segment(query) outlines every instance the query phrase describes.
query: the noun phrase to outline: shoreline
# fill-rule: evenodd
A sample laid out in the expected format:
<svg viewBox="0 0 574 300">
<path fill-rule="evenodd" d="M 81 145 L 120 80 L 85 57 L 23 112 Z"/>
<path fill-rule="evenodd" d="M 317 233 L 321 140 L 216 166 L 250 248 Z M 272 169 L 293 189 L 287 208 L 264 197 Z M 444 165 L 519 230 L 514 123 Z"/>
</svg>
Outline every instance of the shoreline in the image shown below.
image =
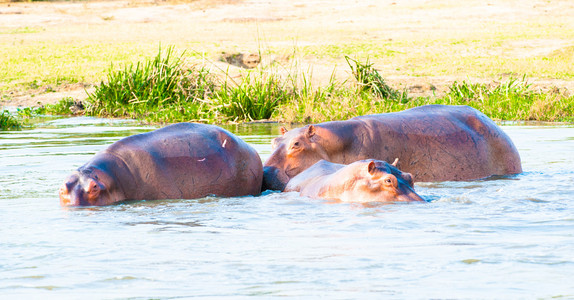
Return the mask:
<svg viewBox="0 0 574 300">
<path fill-rule="evenodd" d="M 252 0 L 238 1 L 174 1 L 158 2 L 145 0 L 118 1 L 46 2 L 0 2 L 0 46 L 4 46 L 4 57 L 12 57 L 17 62 L 10 64 L 0 57 L 0 63 L 5 63 L 4 79 L 0 80 L 0 106 L 29 107 L 56 103 L 65 96 L 84 101 L 87 95 L 84 89 L 92 90 L 104 78 L 109 65 L 122 66 L 135 61 L 141 61 L 153 54 L 159 44 L 193 52 L 194 60 L 199 55 L 219 68 L 235 71 L 234 66 L 221 62 L 221 53 L 262 52 L 262 60 L 296 63 L 300 70 L 312 70 L 315 88 L 329 81 L 331 74 L 346 81 L 350 74 L 342 55 L 348 55 L 362 59 L 369 58 L 391 87 L 398 90 L 406 89 L 411 97 L 441 96 L 456 81 L 491 85 L 511 77 L 525 77 L 532 89 L 550 93 L 574 93 L 574 74 L 560 66 L 574 60 L 574 38 L 567 33 L 574 31 L 574 4 L 564 1 L 553 1 L 549 3 L 518 3 L 508 0 L 483 1 L 473 0 L 463 3 L 452 0 L 439 0 L 430 4 L 422 0 L 414 0 L 407 3 L 371 0 L 355 3 L 341 0 L 315 1 L 300 3 L 284 0 L 269 2 Z M 19 47 L 31 53 L 20 55 Z M 561 73 L 562 78 L 552 78 Z"/>
</svg>

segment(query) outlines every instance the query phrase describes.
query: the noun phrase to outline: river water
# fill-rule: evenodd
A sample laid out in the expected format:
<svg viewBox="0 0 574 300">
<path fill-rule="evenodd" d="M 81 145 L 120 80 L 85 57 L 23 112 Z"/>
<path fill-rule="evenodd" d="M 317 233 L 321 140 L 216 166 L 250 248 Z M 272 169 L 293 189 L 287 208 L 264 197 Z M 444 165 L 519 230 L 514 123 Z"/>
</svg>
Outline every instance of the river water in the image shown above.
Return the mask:
<svg viewBox="0 0 574 300">
<path fill-rule="evenodd" d="M 515 177 L 465 182 L 420 183 L 416 185 L 417 192 L 430 202 L 366 207 L 352 204 L 333 204 L 301 197 L 294 193 L 266 193 L 260 197 L 220 198 L 134 202 L 100 208 L 66 209 L 59 207 L 57 191 L 66 176 L 100 150 L 120 138 L 154 129 L 131 122 L 83 118 L 43 119 L 32 129 L 13 132 L 0 132 L 0 299 L 84 299 L 261 298 L 277 297 L 343 299 L 381 298 L 402 299 L 450 298 L 454 299 L 497 298 L 501 299 L 574 298 L 574 125 L 502 125 L 514 141 L 522 157 L 524 173 Z M 270 155 L 270 141 L 278 132 L 276 125 L 259 124 L 228 127 L 258 150 L 263 160 Z"/>
</svg>

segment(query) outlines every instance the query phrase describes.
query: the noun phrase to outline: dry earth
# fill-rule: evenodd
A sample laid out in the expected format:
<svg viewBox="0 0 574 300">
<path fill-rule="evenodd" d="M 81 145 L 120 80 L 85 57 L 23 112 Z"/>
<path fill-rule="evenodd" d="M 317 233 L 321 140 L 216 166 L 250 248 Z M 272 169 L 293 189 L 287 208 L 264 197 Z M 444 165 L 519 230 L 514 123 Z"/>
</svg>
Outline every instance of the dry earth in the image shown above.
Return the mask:
<svg viewBox="0 0 574 300">
<path fill-rule="evenodd" d="M 527 20 L 535 20 L 540 24 L 559 20 L 571 27 L 574 23 L 574 4 L 569 0 L 556 1 L 476 0 L 461 1 L 457 0 L 411 0 L 407 1 L 389 0 L 264 0 L 166 1 L 115 1 L 45 2 L 16 2 L 0 3 L 0 28 L 56 28 L 51 35 L 36 34 L 34 38 L 41 40 L 55 40 L 63 43 L 133 41 L 172 43 L 187 42 L 198 50 L 204 45 L 219 45 L 221 51 L 256 51 L 262 42 L 266 46 L 318 45 L 369 40 L 417 39 L 448 35 L 461 36 L 474 33 L 482 26 L 496 26 L 499 22 L 507 24 Z M 411 96 L 426 95 L 443 92 L 454 80 L 470 80 L 474 82 L 492 82 L 501 78 L 470 78 L 466 75 L 430 76 L 413 76 L 403 73 L 393 66 L 376 65 L 393 86 L 407 88 Z M 56 92 L 29 91 L 11 96 L 9 102 L 0 105 L 25 106 L 56 102 L 63 97 L 70 96 L 77 99 L 86 98 L 85 85 L 68 85 L 54 88 Z M 538 38 L 518 41 L 511 49 L 504 52 L 505 56 L 528 57 L 548 53 L 574 45 L 574 39 Z M 337 60 L 306 56 L 300 63 L 301 69 L 312 68 L 314 80 L 325 83 L 334 71 L 339 77 L 348 77 L 348 67 Z M 542 89 L 558 88 L 574 91 L 574 81 L 566 80 L 529 78 L 529 82 Z M 100 29 L 85 35 L 85 28 L 93 26 Z M 225 70 L 225 63 L 212 58 L 212 62 Z M 262 63 L 271 59 L 263 57 Z"/>
</svg>

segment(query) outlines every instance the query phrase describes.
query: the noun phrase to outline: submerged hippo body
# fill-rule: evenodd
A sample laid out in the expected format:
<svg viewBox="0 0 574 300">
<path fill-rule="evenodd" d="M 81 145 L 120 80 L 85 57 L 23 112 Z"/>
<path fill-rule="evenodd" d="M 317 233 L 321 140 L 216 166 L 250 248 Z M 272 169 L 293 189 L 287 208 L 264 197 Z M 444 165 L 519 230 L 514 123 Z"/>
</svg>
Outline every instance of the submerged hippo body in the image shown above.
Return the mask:
<svg viewBox="0 0 574 300">
<path fill-rule="evenodd" d="M 509 137 L 489 118 L 477 110 L 467 106 L 428 105 L 399 112 L 356 117 L 346 121 L 336 121 L 307 126 L 288 131 L 282 127 L 282 135 L 272 141 L 274 151 L 264 164 L 264 189 L 283 190 L 289 180 L 321 159 L 337 163 L 348 164 L 358 160 L 370 158 L 391 162 L 397 156 L 400 160 L 398 168 L 413 175 L 416 181 L 472 180 L 495 175 L 517 174 L 522 171 L 519 154 Z"/>
<path fill-rule="evenodd" d="M 402 172 L 396 168 L 394 164 L 390 164 L 384 161 L 374 160 L 362 160 L 346 165 L 338 164 L 321 160 L 291 179 L 285 188 L 286 192 L 294 191 L 299 192 L 302 196 L 347 202 L 403 202 L 424 201 L 414 190 L 413 180 L 411 174 Z"/>
<path fill-rule="evenodd" d="M 227 131 L 216 126 L 190 123 L 179 123 L 150 132 L 127 137 L 114 143 L 104 150 L 98 153 L 88 162 L 72 174 L 60 188 L 60 201 L 62 206 L 76 206 L 107 205 L 126 200 L 185 199 L 201 198 L 208 195 L 229 196 L 255 195 L 260 193 L 262 178 L 262 166 L 260 158 L 255 150 L 242 140 Z"/>
</svg>

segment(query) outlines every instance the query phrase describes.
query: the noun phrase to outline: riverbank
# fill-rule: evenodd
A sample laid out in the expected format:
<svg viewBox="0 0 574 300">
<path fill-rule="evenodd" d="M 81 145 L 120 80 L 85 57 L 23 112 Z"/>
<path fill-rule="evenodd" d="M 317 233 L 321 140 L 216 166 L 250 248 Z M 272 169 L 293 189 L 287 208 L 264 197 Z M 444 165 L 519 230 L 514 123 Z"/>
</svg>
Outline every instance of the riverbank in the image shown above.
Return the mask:
<svg viewBox="0 0 574 300">
<path fill-rule="evenodd" d="M 144 60 L 155 55 L 159 45 L 171 45 L 185 51 L 189 63 L 207 65 L 213 70 L 238 74 L 243 69 L 223 61 L 226 53 L 257 53 L 261 55 L 260 68 L 275 63 L 282 67 L 297 65 L 297 69 L 310 73 L 313 87 L 325 87 L 334 78 L 342 82 L 351 77 L 344 57 L 348 56 L 361 61 L 369 60 L 390 86 L 397 90 L 406 90 L 411 97 L 444 97 L 455 82 L 494 85 L 524 76 L 533 92 L 568 95 L 574 88 L 574 75 L 570 66 L 574 64 L 574 21 L 570 16 L 574 14 L 574 5 L 568 1 L 560 1 L 527 3 L 509 0 L 460 2 L 447 0 L 429 2 L 420 0 L 398 3 L 394 1 L 363 1 L 359 3 L 338 0 L 297 2 L 287 1 L 200 1 L 187 2 L 121 1 L 43 2 L 0 3 L 0 105 L 28 107 L 56 103 L 67 96 L 82 101 L 104 79 L 112 64 L 117 67 Z"/>
<path fill-rule="evenodd" d="M 533 89 L 525 78 L 511 78 L 495 84 L 479 84 L 465 81 L 453 83 L 445 94 L 440 96 L 412 97 L 407 89 L 399 90 L 392 88 L 370 62 L 362 62 L 346 57 L 352 77 L 342 82 L 332 78 L 327 85 L 316 87 L 312 85 L 312 74 L 295 69 L 285 74 L 275 67 L 265 68 L 242 72 L 235 76 L 214 73 L 204 66 L 188 66 L 183 58 L 174 54 L 174 49 L 170 47 L 152 59 L 127 66 L 117 71 L 110 71 L 106 81 L 97 86 L 86 101 L 78 101 L 69 97 L 53 105 L 49 104 L 38 109 L 25 110 L 31 115 L 40 114 L 83 114 L 100 117 L 116 117 L 143 120 L 149 123 L 169 123 L 190 121 L 216 124 L 261 121 L 275 121 L 283 123 L 314 123 L 348 119 L 356 116 L 400 111 L 418 106 L 434 104 L 453 105 L 468 105 L 481 111 L 494 120 L 574 122 L 574 96 L 558 89 L 548 92 Z"/>
</svg>

